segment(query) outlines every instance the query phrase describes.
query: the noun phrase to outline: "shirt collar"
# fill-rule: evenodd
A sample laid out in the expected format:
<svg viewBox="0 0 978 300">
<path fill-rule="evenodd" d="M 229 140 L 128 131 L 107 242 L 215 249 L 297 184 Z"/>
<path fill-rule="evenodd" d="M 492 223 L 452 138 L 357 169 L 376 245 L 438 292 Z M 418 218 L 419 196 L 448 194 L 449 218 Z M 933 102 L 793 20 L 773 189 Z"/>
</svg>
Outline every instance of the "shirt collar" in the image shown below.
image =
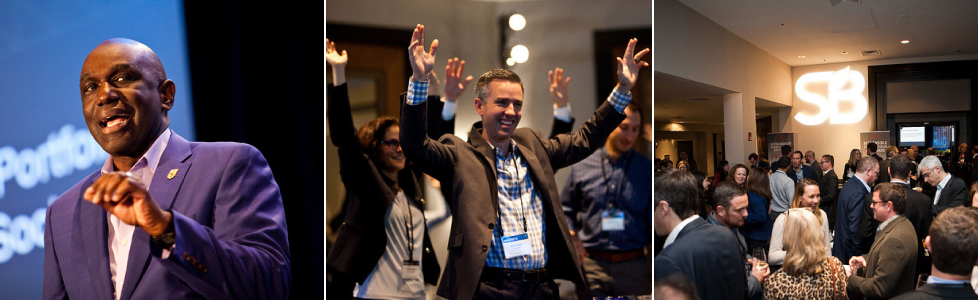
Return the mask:
<svg viewBox="0 0 978 300">
<path fill-rule="evenodd" d="M 858 180 L 859 182 L 863 184 L 867 191 L 872 191 L 870 187 L 868 185 L 861 177 L 857 176 L 853 176 L 852 178 L 854 178 Z"/>
<path fill-rule="evenodd" d="M 668 236 L 663 246 L 663 249 L 667 247 L 673 243 L 677 238 L 679 233 L 683 230 L 685 226 L 697 219 L 699 216 L 695 214 L 680 222 L 673 230 Z"/>
<path fill-rule="evenodd" d="M 141 158 L 137 162 L 137 166 L 142 161 L 146 161 L 146 167 L 149 167 L 151 172 L 154 173 L 157 168 L 163 152 L 167 145 L 171 135 L 171 130 L 167 129 L 160 134 L 151 146 L 147 150 Z M 107 159 L 102 168 L 100 173 L 104 174 L 116 171 L 113 162 L 113 157 L 110 155 Z"/>
<path fill-rule="evenodd" d="M 932 275 L 928 277 L 927 282 L 929 284 L 970 284 L 970 280 L 952 280 L 940 278 Z"/>
<path fill-rule="evenodd" d="M 882 222 L 879 226 L 880 230 L 884 229 L 885 227 L 900 215 L 898 214 L 899 215 L 895 215 L 887 219 L 886 221 Z"/>
<path fill-rule="evenodd" d="M 501 151 L 491 143 L 488 143 L 493 151 L 497 159 L 505 159 L 509 157 L 503 157 Z M 509 146 L 511 150 L 510 155 L 516 156 L 517 148 L 515 143 L 516 142 L 511 139 L 510 140 Z"/>
<path fill-rule="evenodd" d="M 941 189 L 945 188 L 947 184 L 950 180 L 952 176 L 950 173 L 946 173 L 946 175 L 938 185 L 939 185 Z"/>
</svg>

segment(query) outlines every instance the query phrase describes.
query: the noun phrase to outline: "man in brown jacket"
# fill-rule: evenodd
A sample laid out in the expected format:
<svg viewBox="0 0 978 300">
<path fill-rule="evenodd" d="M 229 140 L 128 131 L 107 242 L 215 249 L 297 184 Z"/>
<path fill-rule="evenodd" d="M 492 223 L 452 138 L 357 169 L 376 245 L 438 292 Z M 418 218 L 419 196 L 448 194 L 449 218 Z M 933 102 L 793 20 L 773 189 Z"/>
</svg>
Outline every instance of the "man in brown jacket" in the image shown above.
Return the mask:
<svg viewBox="0 0 978 300">
<path fill-rule="evenodd" d="M 915 269 L 917 254 L 917 245 L 916 234 L 913 226 L 903 214 L 907 204 L 907 196 L 905 190 L 897 184 L 887 182 L 878 184 L 873 190 L 872 207 L 875 219 L 881 222 L 878 233 L 869 253 L 864 256 L 855 256 L 848 260 L 854 274 L 849 277 L 847 290 L 850 294 L 850 299 L 887 299 L 913 290 L 915 286 Z"/>
<path fill-rule="evenodd" d="M 427 81 L 425 77 L 433 64 L 438 41 L 432 41 L 430 54 L 424 51 L 424 26 L 417 25 L 408 51 L 413 73 L 401 112 L 400 129 L 401 145 L 406 156 L 420 164 L 425 172 L 449 186 L 451 190 L 446 196 L 454 217 L 448 244 L 448 259 L 437 294 L 448 299 L 470 299 L 477 296 L 481 299 L 556 299 L 558 290 L 553 278 L 563 278 L 579 284 L 584 284 L 581 268 L 562 210 L 554 175 L 557 170 L 582 160 L 604 145 L 605 138 L 626 117 L 622 112 L 631 99 L 630 90 L 636 82 L 639 69 L 648 64 L 639 60 L 649 49 L 634 53 L 636 40 L 630 40 L 618 70 L 619 84 L 609 98 L 577 132 L 548 139 L 529 129 L 516 129 L 520 119 L 523 100 L 523 86 L 518 76 L 511 71 L 498 69 L 487 72 L 476 83 L 475 109 L 483 120 L 473 125 L 467 142 L 452 135 L 446 135 L 435 141 L 425 136 L 425 99 L 427 92 Z"/>
</svg>

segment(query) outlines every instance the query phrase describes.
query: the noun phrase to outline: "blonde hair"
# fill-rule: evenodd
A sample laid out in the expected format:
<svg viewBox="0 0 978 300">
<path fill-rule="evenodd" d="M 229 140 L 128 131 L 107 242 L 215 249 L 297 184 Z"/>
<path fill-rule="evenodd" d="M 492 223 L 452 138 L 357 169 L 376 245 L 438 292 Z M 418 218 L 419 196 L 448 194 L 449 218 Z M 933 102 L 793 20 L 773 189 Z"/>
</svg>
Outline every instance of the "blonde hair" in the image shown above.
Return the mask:
<svg viewBox="0 0 978 300">
<path fill-rule="evenodd" d="M 850 152 L 849 160 L 847 162 L 848 164 L 854 168 L 855 168 L 856 165 L 858 161 L 855 157 L 855 153 L 858 152 L 860 152 L 861 153 L 859 149 L 852 149 Z"/>
<path fill-rule="evenodd" d="M 807 209 L 797 208 L 792 208 L 785 213 L 786 219 L 785 223 L 783 243 L 786 253 L 783 266 L 785 272 L 793 276 L 800 276 L 804 274 L 815 274 L 823 272 L 821 264 L 825 256 L 825 246 L 823 240 L 823 235 L 821 219 Z"/>
<path fill-rule="evenodd" d="M 801 208 L 802 198 L 805 192 L 805 188 L 808 186 L 812 186 L 819 187 L 818 183 L 813 180 L 809 178 L 802 178 L 796 185 L 796 189 L 792 200 L 790 204 L 790 208 Z M 816 206 L 811 212 L 817 217 L 821 220 L 822 214 L 821 210 Z"/>
</svg>

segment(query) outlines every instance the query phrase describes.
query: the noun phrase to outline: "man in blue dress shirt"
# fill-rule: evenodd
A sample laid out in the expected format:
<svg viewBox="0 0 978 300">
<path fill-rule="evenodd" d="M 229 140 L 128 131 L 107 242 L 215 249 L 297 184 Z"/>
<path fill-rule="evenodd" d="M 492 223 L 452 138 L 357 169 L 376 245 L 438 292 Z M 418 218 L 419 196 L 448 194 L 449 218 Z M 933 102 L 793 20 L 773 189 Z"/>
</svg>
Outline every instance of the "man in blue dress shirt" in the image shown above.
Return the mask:
<svg viewBox="0 0 978 300">
<path fill-rule="evenodd" d="M 610 295 L 635 295 L 652 293 L 649 284 L 651 276 L 644 247 L 650 242 L 652 214 L 652 161 L 632 149 L 641 127 L 642 112 L 633 101 L 625 109 L 626 118 L 609 136 L 604 146 L 579 163 L 574 165 L 561 195 L 563 210 L 585 271 L 588 287 L 591 291 L 591 296 L 603 298 Z"/>
</svg>

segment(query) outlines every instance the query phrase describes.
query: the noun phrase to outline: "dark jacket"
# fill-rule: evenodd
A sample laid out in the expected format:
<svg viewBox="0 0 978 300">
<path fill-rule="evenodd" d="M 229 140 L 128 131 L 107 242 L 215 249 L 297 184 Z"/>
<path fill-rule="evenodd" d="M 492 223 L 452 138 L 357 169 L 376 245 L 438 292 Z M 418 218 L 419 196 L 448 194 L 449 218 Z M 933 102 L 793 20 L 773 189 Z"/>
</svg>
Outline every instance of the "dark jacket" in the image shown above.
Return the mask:
<svg viewBox="0 0 978 300">
<path fill-rule="evenodd" d="M 978 299 L 974 289 L 968 284 L 953 285 L 937 284 L 925 284 L 918 290 L 903 294 L 893 299 L 896 300 L 925 300 L 954 299 Z"/>
<path fill-rule="evenodd" d="M 932 208 L 933 215 L 936 216 L 941 212 L 948 208 L 952 207 L 970 205 L 972 200 L 967 199 L 968 190 L 967 192 L 967 186 L 962 179 L 949 174 L 946 176 L 952 176 L 948 183 L 942 190 L 936 203 Z"/>
<path fill-rule="evenodd" d="M 803 178 L 809 178 L 817 182 L 818 182 L 817 176 L 813 168 L 809 166 L 801 164 Z M 790 178 L 797 184 L 800 180 L 797 176 L 796 171 L 792 168 L 785 172 L 788 176 Z"/>
<path fill-rule="evenodd" d="M 867 195 L 871 195 L 863 185 L 861 181 L 857 179 L 853 179 L 846 182 L 840 192 L 838 199 L 833 248 L 832 255 L 847 263 L 851 257 L 861 255 L 865 253 L 863 247 L 860 232 L 863 216 L 863 211 Z"/>
<path fill-rule="evenodd" d="M 361 284 L 374 268 L 384 252 L 387 240 L 384 225 L 384 218 L 386 211 L 396 196 L 397 190 L 392 187 L 390 179 L 386 178 L 368 157 L 361 147 L 354 128 L 346 86 L 333 87 L 331 83 L 328 87 L 328 117 L 331 140 L 338 148 L 340 158 L 340 173 L 347 191 L 347 204 L 344 222 L 339 229 L 336 240 L 327 257 L 327 266 L 351 278 Z M 405 168 L 398 173 L 398 184 L 415 206 L 424 212 L 421 186 L 411 168 Z M 424 231 L 422 265 L 425 283 L 436 284 L 440 269 L 432 247 L 426 226 Z"/>
<path fill-rule="evenodd" d="M 839 189 L 838 185 L 839 179 L 834 169 L 829 171 L 819 178 L 820 197 L 819 208 L 826 212 L 828 215 L 829 227 L 834 229 L 837 212 L 836 213 L 837 201 L 839 194 Z"/>
<path fill-rule="evenodd" d="M 698 218 L 685 226 L 678 234 L 674 243 L 664 248 L 654 260 L 654 281 L 678 273 L 686 276 L 696 288 L 698 296 L 702 299 L 744 299 L 747 288 L 747 278 L 743 263 L 744 253 L 737 238 L 731 230 L 722 226 L 715 226 L 702 219 Z"/>
</svg>

